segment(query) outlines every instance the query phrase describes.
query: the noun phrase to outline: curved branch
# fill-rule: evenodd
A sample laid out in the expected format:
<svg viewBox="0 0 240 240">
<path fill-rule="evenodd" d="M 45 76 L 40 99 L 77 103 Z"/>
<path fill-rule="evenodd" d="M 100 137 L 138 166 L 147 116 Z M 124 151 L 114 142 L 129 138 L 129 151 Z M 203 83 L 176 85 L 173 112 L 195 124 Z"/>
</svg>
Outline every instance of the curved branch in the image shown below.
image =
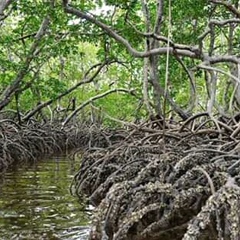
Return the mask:
<svg viewBox="0 0 240 240">
<path fill-rule="evenodd" d="M 23 80 L 27 73 L 28 73 L 30 65 L 37 54 L 36 51 L 43 36 L 45 35 L 46 31 L 50 24 L 50 20 L 49 16 L 46 16 L 43 20 L 41 25 L 36 35 L 35 34 L 35 39 L 30 48 L 29 53 L 24 62 L 22 66 L 15 79 L 3 92 L 0 97 L 0 110 L 1 110 L 10 103 L 13 96 L 17 90 L 19 86 L 19 85 Z"/>
<path fill-rule="evenodd" d="M 49 100 L 43 103 L 39 104 L 36 108 L 29 112 L 26 116 L 22 118 L 23 121 L 27 121 L 38 112 L 43 108 L 51 104 L 55 101 L 62 98 L 63 97 L 67 95 L 76 89 L 80 86 L 84 84 L 92 82 L 95 78 L 100 72 L 105 65 L 107 64 L 114 63 L 112 62 L 114 61 L 110 62 L 107 61 L 102 64 L 96 64 L 89 69 L 84 75 L 84 80 L 83 80 L 79 82 L 75 85 L 63 93 L 59 94 L 56 98 L 52 99 Z M 98 65 L 99 67 L 96 71 L 91 77 L 86 79 L 86 77 L 93 68 L 97 67 Z"/>
<path fill-rule="evenodd" d="M 236 8 L 230 3 L 226 1 L 216 0 L 211 0 L 210 2 L 221 5 L 225 6 L 228 10 L 234 14 L 239 18 L 240 18 L 240 11 Z"/>
<path fill-rule="evenodd" d="M 199 113 L 195 115 L 188 118 L 183 124 L 179 130 L 179 132 L 182 132 L 185 127 L 191 122 L 200 117 L 205 116 L 209 116 L 209 113 L 207 112 L 201 112 L 203 113 Z"/>
<path fill-rule="evenodd" d="M 227 24 L 236 23 L 240 23 L 240 19 L 236 18 L 231 18 L 233 19 L 229 19 L 221 21 L 220 21 L 216 19 L 211 19 L 209 23 L 209 25 L 214 24 L 212 25 L 223 26 Z"/>
<path fill-rule="evenodd" d="M 238 79 L 236 76 L 235 76 L 225 71 L 218 68 L 213 67 L 204 65 L 202 64 L 201 64 L 198 66 L 196 67 L 202 69 L 213 71 L 215 71 L 221 73 L 231 78 L 237 82 L 239 85 L 240 83 L 239 77 Z"/>
<path fill-rule="evenodd" d="M 98 20 L 92 16 L 79 10 L 69 6 L 67 0 L 63 0 L 63 4 L 64 10 L 65 12 L 76 16 L 82 19 L 84 19 L 94 24 L 99 27 L 118 42 L 125 46 L 129 53 L 133 56 L 138 58 L 142 58 L 151 56 L 156 55 L 160 55 L 167 54 L 167 51 L 168 53 L 173 55 L 174 53 L 179 55 L 180 56 L 185 56 L 187 57 L 200 59 L 201 58 L 200 54 L 198 50 L 193 48 L 192 50 L 186 49 L 181 49 L 176 47 L 178 46 L 172 47 L 161 47 L 142 52 L 137 50 L 131 46 L 131 44 L 124 38 L 115 31 L 109 26 Z"/>
<path fill-rule="evenodd" d="M 196 52 L 197 56 L 199 52 L 199 48 L 196 46 L 187 45 L 175 43 L 174 44 L 173 40 L 167 38 L 167 37 L 157 34 L 154 32 L 146 31 L 148 32 L 143 32 L 139 30 L 128 20 L 127 22 L 133 29 L 136 33 L 146 38 L 152 38 L 159 41 L 163 42 L 167 44 L 169 40 L 169 42 L 171 47 L 173 47 L 175 49 L 182 50 L 186 50 L 192 52 Z"/>
<path fill-rule="evenodd" d="M 210 56 L 205 56 L 205 61 L 206 61 L 212 64 L 220 63 L 225 62 L 233 63 L 238 64 L 240 63 L 240 59 L 237 56 L 233 55 L 224 55 L 220 56 L 216 56 L 208 57 Z"/>
<path fill-rule="evenodd" d="M 104 97 L 112 93 L 117 92 L 122 92 L 129 93 L 133 95 L 134 95 L 133 90 L 129 90 L 120 88 L 121 89 L 115 89 L 109 90 L 103 93 L 97 95 L 91 98 L 84 102 L 69 115 L 62 124 L 62 128 L 64 128 L 64 127 L 76 114 L 86 106 L 96 100 Z"/>
</svg>

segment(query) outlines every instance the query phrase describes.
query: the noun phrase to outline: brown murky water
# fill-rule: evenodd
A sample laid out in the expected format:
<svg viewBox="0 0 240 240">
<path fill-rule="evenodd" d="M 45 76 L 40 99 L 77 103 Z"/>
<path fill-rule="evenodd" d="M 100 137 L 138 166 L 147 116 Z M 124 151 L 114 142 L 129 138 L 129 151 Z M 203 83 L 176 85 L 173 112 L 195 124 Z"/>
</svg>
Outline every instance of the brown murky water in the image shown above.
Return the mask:
<svg viewBox="0 0 240 240">
<path fill-rule="evenodd" d="M 63 157 L 58 157 L 52 159 L 44 160 L 30 166 L 25 166 L 14 170 L 10 170 L 0 176 L 0 240 L 20 239 L 19 240 L 25 239 L 28 240 L 35 239 L 39 240 L 44 239 L 60 239 L 75 240 L 73 239 L 83 240 L 87 239 L 89 230 L 88 226 L 89 218 L 89 214 L 84 205 L 78 202 L 78 199 L 70 195 L 69 188 L 73 176 L 79 166 L 79 162 L 75 162 Z"/>
</svg>

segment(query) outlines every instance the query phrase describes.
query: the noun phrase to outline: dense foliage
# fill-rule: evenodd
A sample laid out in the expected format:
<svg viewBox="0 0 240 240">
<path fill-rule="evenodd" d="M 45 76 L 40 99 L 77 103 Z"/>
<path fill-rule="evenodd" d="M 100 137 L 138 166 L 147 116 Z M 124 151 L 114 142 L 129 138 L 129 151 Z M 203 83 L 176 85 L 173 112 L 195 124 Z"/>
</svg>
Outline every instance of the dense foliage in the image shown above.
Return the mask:
<svg viewBox="0 0 240 240">
<path fill-rule="evenodd" d="M 134 0 L 124 1 L 34 1 L 30 0 L 24 1 L 7 0 L 1 2 L 0 9 L 1 34 L 0 39 L 0 107 L 1 111 L 12 110 L 17 112 L 19 121 L 27 121 L 33 117 L 46 121 L 56 118 L 63 122 L 69 114 L 76 116 L 80 111 L 82 116 L 92 121 L 103 119 L 109 123 L 115 118 L 130 121 L 136 121 L 145 116 L 155 115 L 180 119 L 185 119 L 194 113 L 205 111 L 212 115 L 218 112 L 222 115 L 231 116 L 238 110 L 240 101 L 238 45 L 239 45 L 239 18 L 238 1 L 229 2 L 216 0 L 208 1 L 199 0 L 196 5 L 193 1 L 186 0 L 182 1 L 138 1 Z"/>
</svg>

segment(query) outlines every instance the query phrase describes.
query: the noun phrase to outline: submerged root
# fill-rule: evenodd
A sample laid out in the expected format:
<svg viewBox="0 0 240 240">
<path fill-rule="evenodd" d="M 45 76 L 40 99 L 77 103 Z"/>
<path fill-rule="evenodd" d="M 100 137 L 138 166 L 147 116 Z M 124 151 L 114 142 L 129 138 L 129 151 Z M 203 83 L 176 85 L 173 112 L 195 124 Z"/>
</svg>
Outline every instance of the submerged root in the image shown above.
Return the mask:
<svg viewBox="0 0 240 240">
<path fill-rule="evenodd" d="M 187 122 L 182 127 L 174 129 L 168 129 L 164 134 L 162 130 L 149 129 L 143 126 L 131 132 L 131 136 L 121 130 L 123 138 L 120 142 L 115 142 L 104 148 L 91 149 L 84 153 L 80 169 L 74 179 L 72 188 L 79 197 L 83 195 L 87 196 L 91 204 L 97 207 L 92 218 L 92 229 L 90 239 L 138 240 L 203 239 L 240 239 L 240 217 L 238 209 L 240 208 L 240 176 L 239 145 L 240 141 L 237 136 L 231 137 L 226 128 L 219 130 L 215 124 L 209 126 L 205 124 L 198 128 L 187 131 Z M 237 126 L 228 126 L 234 131 Z"/>
</svg>

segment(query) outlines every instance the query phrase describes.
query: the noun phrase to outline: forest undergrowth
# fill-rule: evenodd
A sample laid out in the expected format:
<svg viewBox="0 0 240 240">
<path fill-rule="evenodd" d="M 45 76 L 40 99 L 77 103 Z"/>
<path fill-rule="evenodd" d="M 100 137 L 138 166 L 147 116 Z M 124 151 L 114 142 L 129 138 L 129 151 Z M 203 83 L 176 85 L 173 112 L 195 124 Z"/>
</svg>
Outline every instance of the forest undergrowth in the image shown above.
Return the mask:
<svg viewBox="0 0 240 240">
<path fill-rule="evenodd" d="M 177 239 L 191 240 L 196 239 L 228 239 L 235 240 L 240 239 L 240 216 L 239 212 L 240 204 L 240 133 L 239 116 L 229 119 L 222 117 L 217 119 L 210 116 L 206 113 L 201 113 L 190 118 L 183 123 L 171 123 L 166 121 L 164 128 L 161 121 L 147 122 L 140 125 L 129 124 L 128 129 L 124 129 L 108 132 L 103 129 L 101 134 L 108 146 L 98 147 L 89 145 L 89 149 L 84 152 L 80 168 L 73 181 L 71 191 L 80 198 L 86 197 L 95 208 L 92 218 L 92 223 L 90 239 L 138 240 Z"/>
</svg>

